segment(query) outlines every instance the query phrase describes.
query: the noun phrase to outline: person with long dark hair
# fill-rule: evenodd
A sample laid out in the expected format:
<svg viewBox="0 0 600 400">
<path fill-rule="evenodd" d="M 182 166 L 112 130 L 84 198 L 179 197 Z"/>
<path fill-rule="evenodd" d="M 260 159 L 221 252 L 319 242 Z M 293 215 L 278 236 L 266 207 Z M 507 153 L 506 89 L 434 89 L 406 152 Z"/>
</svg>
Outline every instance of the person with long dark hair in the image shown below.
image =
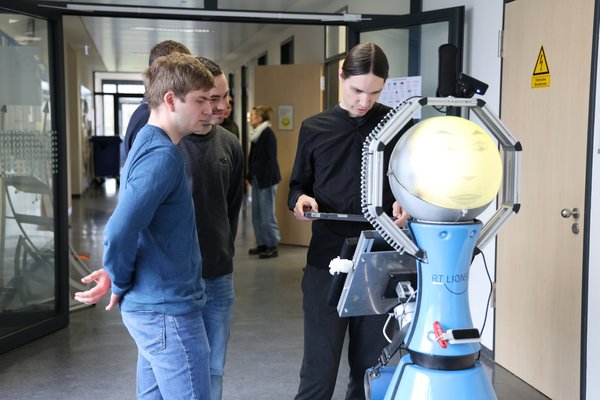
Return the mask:
<svg viewBox="0 0 600 400">
<path fill-rule="evenodd" d="M 343 95 L 340 103 L 304 121 L 301 126 L 296 157 L 291 177 L 288 205 L 298 220 L 309 220 L 303 216 L 305 211 L 361 214 L 361 163 L 363 142 L 391 108 L 377 102 L 388 76 L 389 67 L 387 57 L 379 46 L 371 43 L 357 45 L 349 51 L 339 72 L 339 80 Z M 349 335 L 348 354 L 350 378 L 345 399 L 365 399 L 364 374 L 366 369 L 375 365 L 383 348 L 388 344 L 383 334 L 383 330 L 387 315 L 379 315 L 339 318 L 336 307 L 328 304 L 327 298 L 332 279 L 328 269 L 330 261 L 339 255 L 346 238 L 358 237 L 362 231 L 374 229 L 369 223 L 327 220 L 313 220 L 312 225 L 312 236 L 307 254 L 307 261 L 302 281 L 304 318 L 304 355 L 300 374 L 301 378 L 296 400 L 331 399 L 334 392 L 346 331 Z M 397 223 L 402 224 L 408 216 L 399 206 L 393 206 L 394 199 L 388 184 L 384 191 L 384 207 L 397 218 Z M 391 154 L 395 142 L 387 146 Z"/>
</svg>

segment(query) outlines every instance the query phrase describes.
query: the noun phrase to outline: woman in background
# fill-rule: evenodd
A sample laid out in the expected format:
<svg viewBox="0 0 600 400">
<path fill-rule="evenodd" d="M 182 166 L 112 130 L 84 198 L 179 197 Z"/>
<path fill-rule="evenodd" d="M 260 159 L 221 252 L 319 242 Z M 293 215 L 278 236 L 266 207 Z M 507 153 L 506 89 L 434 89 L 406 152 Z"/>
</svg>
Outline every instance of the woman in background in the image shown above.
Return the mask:
<svg viewBox="0 0 600 400">
<path fill-rule="evenodd" d="M 252 187 L 252 219 L 257 247 L 249 249 L 249 254 L 254 255 L 258 254 L 260 258 L 278 257 L 277 245 L 280 239 L 280 234 L 275 215 L 275 196 L 277 184 L 282 180 L 277 160 L 277 141 L 270 122 L 270 114 L 273 110 L 271 106 L 257 105 L 251 109 L 249 121 L 252 128 L 250 134 L 251 147 L 249 157 L 248 173 L 247 178 Z"/>
</svg>

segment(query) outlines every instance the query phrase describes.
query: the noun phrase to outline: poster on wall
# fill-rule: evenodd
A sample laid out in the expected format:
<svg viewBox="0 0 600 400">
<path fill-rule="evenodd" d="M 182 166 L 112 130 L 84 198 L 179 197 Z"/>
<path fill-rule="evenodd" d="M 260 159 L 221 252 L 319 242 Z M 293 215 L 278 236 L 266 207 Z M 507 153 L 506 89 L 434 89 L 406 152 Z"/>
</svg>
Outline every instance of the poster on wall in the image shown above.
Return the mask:
<svg viewBox="0 0 600 400">
<path fill-rule="evenodd" d="M 278 110 L 278 128 L 281 130 L 293 130 L 293 105 L 279 105 Z"/>
<path fill-rule="evenodd" d="M 412 76 L 410 77 L 402 77 L 388 78 L 385 83 L 384 87 L 380 96 L 379 102 L 390 107 L 395 108 L 396 106 L 409 98 L 422 95 L 421 84 L 422 80 L 421 76 Z M 420 110 L 414 113 L 414 118 L 420 119 Z"/>
</svg>

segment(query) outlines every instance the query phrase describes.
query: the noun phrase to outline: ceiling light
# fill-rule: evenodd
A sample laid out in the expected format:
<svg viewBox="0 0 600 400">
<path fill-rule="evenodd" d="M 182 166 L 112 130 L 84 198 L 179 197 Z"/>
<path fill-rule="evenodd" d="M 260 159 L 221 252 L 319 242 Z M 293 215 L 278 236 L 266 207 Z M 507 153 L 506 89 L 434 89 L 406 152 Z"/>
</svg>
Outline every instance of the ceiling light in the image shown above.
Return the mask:
<svg viewBox="0 0 600 400">
<path fill-rule="evenodd" d="M 194 33 L 211 33 L 212 31 L 206 28 L 185 28 L 163 27 L 155 27 L 135 26 L 130 27 L 131 30 L 144 31 L 170 32 Z"/>
<path fill-rule="evenodd" d="M 37 42 L 41 41 L 41 38 L 39 37 L 26 36 L 20 35 L 16 35 L 15 38 L 16 41 L 21 44 L 24 43 L 33 42 Z"/>
</svg>

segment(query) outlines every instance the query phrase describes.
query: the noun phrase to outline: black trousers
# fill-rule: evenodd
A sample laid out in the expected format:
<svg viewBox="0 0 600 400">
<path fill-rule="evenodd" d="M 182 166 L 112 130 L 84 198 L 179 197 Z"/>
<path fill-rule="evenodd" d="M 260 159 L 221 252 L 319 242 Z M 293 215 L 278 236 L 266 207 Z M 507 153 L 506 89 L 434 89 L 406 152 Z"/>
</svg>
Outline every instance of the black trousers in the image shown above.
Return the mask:
<svg viewBox="0 0 600 400">
<path fill-rule="evenodd" d="M 336 307 L 328 305 L 327 297 L 332 277 L 327 269 L 306 266 L 302 281 L 304 320 L 304 356 L 300 373 L 300 384 L 295 400 L 330 400 L 334 391 L 346 330 L 349 336 L 348 349 L 348 361 L 350 368 L 350 379 L 346 395 L 346 400 L 365 399 L 364 384 L 364 374 L 366 369 L 375 365 L 384 347 L 389 344 L 383 335 L 383 329 L 387 318 L 387 314 L 359 317 L 339 318 Z"/>
</svg>

